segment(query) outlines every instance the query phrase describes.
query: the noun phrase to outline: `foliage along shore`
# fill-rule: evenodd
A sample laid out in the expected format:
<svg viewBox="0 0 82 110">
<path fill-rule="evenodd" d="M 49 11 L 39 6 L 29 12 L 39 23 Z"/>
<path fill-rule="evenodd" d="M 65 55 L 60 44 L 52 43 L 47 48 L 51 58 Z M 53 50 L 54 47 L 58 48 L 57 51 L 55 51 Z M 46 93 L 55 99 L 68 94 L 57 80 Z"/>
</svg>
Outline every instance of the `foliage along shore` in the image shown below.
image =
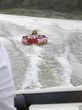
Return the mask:
<svg viewBox="0 0 82 110">
<path fill-rule="evenodd" d="M 40 10 L 32 9 L 18 8 L 13 8 L 11 9 L 12 8 L 8 9 L 4 10 L 6 9 L 2 10 L 0 10 L 0 14 L 6 14 L 19 15 L 29 16 L 38 17 L 52 18 L 56 18 L 65 19 L 69 19 L 82 20 L 82 12 L 80 11 L 74 11 L 70 13 L 71 12 L 61 12 L 50 10 Z"/>
</svg>

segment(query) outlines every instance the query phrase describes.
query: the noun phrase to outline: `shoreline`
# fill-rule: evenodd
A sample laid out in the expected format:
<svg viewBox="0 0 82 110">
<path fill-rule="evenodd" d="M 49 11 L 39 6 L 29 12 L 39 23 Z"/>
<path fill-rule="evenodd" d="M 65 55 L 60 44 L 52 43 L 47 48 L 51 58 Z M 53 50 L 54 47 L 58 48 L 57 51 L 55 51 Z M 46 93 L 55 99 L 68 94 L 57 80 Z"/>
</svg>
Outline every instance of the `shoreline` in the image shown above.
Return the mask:
<svg viewBox="0 0 82 110">
<path fill-rule="evenodd" d="M 37 17 L 51 18 L 65 19 L 69 19 L 78 20 L 82 20 L 82 13 L 80 11 L 69 13 L 60 12 L 51 10 L 41 10 L 31 9 L 17 8 L 12 8 L 14 9 L 0 10 L 0 14 L 5 14 L 18 15 L 26 16 Z"/>
</svg>

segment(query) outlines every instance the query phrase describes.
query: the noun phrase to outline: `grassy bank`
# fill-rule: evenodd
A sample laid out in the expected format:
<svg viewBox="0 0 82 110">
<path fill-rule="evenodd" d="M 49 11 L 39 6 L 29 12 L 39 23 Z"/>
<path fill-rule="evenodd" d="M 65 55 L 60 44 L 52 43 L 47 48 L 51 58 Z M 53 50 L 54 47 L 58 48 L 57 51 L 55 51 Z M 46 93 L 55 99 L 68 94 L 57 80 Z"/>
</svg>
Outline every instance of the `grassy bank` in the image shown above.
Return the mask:
<svg viewBox="0 0 82 110">
<path fill-rule="evenodd" d="M 14 8 L 14 9 L 0 10 L 0 13 L 3 14 L 8 14 L 19 15 L 32 16 L 36 17 L 34 16 L 39 17 L 43 17 L 56 18 L 61 18 L 64 19 L 62 18 L 71 19 L 82 20 L 82 12 L 80 11 L 79 11 L 75 12 L 77 11 L 69 13 L 64 13 L 50 10 L 40 10 L 30 9 L 26 9 Z"/>
</svg>

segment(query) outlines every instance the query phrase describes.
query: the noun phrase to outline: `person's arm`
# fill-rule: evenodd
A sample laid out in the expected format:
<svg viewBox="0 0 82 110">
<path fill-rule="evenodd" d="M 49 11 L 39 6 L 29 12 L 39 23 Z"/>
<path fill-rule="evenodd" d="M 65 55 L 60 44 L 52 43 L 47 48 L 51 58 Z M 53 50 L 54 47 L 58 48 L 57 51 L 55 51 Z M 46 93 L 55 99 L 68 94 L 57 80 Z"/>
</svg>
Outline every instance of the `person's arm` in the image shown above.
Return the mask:
<svg viewBox="0 0 82 110">
<path fill-rule="evenodd" d="M 4 48 L 0 46 L 0 110 L 16 110 L 14 107 L 14 88 L 13 81 L 12 77 L 11 70 L 9 62 L 7 53 Z"/>
</svg>

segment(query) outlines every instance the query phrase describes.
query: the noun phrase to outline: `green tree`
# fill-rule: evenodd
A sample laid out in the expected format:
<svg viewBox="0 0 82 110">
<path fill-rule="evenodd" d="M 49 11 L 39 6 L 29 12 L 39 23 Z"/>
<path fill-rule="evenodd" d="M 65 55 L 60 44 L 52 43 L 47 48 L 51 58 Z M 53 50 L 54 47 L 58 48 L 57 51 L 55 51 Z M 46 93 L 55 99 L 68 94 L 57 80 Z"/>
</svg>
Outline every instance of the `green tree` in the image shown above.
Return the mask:
<svg viewBox="0 0 82 110">
<path fill-rule="evenodd" d="M 82 10 L 82 0 L 78 0 L 78 4 L 79 10 Z"/>
</svg>

